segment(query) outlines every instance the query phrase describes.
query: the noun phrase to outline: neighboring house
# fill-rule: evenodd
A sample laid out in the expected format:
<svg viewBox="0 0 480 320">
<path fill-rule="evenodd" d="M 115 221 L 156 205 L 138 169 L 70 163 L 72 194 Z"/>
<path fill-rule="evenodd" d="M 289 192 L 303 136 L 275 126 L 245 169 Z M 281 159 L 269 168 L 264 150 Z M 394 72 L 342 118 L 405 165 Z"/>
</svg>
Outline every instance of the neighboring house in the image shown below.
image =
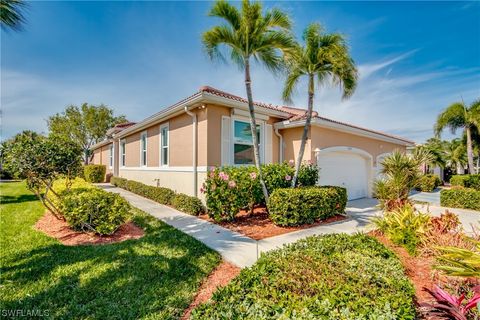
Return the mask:
<svg viewBox="0 0 480 320">
<path fill-rule="evenodd" d="M 210 166 L 253 164 L 253 150 L 250 133 L 247 101 L 240 97 L 206 86 L 191 96 L 153 115 L 138 123 L 115 128 L 110 133 L 110 138 L 91 147 L 94 153 L 93 163 L 106 165 L 109 173 L 117 176 L 142 182 L 146 184 L 162 186 L 187 194 L 202 197 L 199 191 Z M 306 147 L 304 160 L 317 163 L 320 168 L 320 185 L 337 185 L 347 187 L 349 200 L 372 196 L 372 180 L 377 176 L 381 159 L 396 149 L 403 151 L 414 143 L 406 139 L 321 117 L 315 114 Z M 263 163 L 269 163 L 293 160 L 297 156 L 305 120 L 305 110 L 296 108 L 260 103 L 255 103 L 256 117 L 259 135 L 261 159 Z"/>
</svg>

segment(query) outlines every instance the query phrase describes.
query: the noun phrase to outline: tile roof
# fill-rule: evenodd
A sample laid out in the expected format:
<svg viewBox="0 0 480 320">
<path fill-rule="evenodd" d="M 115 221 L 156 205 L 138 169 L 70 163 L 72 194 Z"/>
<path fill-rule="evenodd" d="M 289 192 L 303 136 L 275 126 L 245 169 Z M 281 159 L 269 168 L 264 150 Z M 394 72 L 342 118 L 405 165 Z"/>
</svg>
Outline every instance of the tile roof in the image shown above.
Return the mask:
<svg viewBox="0 0 480 320">
<path fill-rule="evenodd" d="M 255 105 L 270 109 L 287 113 L 291 115 L 288 119 L 290 121 L 299 121 L 305 119 L 307 110 L 305 109 L 289 106 L 279 106 L 265 103 L 261 102 L 254 102 Z M 401 140 L 408 143 L 414 144 L 414 142 L 405 138 L 383 132 L 370 129 L 335 120 L 323 117 L 318 115 L 318 112 L 314 111 L 312 115 L 314 118 L 330 122 L 373 133 L 396 139 Z M 206 92 L 229 99 L 246 103 L 249 103 L 246 99 L 212 87 L 208 86 L 203 86 L 199 88 L 199 92 Z"/>
</svg>

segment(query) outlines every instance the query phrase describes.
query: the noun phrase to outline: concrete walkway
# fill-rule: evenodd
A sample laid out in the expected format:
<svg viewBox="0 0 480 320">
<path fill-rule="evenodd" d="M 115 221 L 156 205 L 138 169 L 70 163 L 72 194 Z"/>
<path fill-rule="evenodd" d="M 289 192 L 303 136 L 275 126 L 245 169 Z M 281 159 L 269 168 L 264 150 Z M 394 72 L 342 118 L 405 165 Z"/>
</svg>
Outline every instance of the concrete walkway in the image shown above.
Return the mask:
<svg viewBox="0 0 480 320">
<path fill-rule="evenodd" d="M 202 242 L 209 247 L 220 253 L 224 259 L 240 267 L 248 267 L 255 263 L 261 253 L 280 247 L 312 235 L 316 235 L 336 233 L 346 233 L 350 234 L 363 231 L 369 231 L 371 218 L 382 214 L 376 206 L 378 202 L 374 199 L 361 199 L 348 202 L 346 210 L 347 220 L 335 222 L 268 238 L 257 241 L 241 234 L 215 224 L 187 214 L 174 209 L 157 203 L 120 188 L 115 187 L 109 184 L 98 184 L 98 186 L 110 192 L 120 193 L 131 205 L 140 209 Z M 459 215 L 461 221 L 467 230 L 471 223 L 480 227 L 480 212 L 458 209 L 449 209 Z M 430 212 L 434 215 L 439 215 L 444 212 L 445 208 L 429 206 Z M 417 205 L 422 211 L 426 211 L 427 206 Z"/>
<path fill-rule="evenodd" d="M 441 189 L 440 188 L 436 188 L 433 192 L 428 192 L 412 191 L 410 195 L 410 199 L 415 201 L 424 202 L 438 206 L 440 206 L 440 193 Z"/>
</svg>

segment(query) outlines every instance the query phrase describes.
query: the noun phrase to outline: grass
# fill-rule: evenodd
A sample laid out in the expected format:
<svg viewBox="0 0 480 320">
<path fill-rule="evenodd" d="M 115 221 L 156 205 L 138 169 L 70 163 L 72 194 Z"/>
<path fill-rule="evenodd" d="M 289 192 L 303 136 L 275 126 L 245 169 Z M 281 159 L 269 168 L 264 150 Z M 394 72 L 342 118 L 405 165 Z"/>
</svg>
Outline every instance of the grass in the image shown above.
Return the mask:
<svg viewBox="0 0 480 320">
<path fill-rule="evenodd" d="M 140 211 L 135 211 L 134 222 L 145 229 L 146 234 L 143 238 L 110 245 L 68 247 L 34 229 L 33 225 L 44 214 L 44 209 L 37 199 L 26 188 L 24 183 L 0 183 L 1 205 L 0 238 L 0 256 L 1 260 L 0 279 L 0 308 L 4 317 L 6 311 L 20 310 L 24 312 L 46 311 L 51 318 L 74 319 L 172 319 L 179 318 L 192 300 L 201 282 L 220 262 L 219 255 L 191 237 L 155 219 Z"/>
</svg>

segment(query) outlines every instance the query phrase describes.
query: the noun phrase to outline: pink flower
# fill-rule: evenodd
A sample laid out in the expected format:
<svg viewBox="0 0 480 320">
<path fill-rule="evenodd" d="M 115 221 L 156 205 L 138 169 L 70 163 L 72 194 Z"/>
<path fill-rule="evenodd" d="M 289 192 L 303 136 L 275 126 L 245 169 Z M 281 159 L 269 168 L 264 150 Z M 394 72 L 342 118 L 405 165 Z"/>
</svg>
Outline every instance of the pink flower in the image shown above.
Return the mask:
<svg viewBox="0 0 480 320">
<path fill-rule="evenodd" d="M 250 174 L 250 178 L 253 180 L 255 180 L 257 178 L 257 174 L 255 172 L 251 172 Z"/>
<path fill-rule="evenodd" d="M 213 172 L 210 172 L 209 176 L 211 177 L 209 178 L 214 178 L 215 176 L 215 172 L 211 171 Z"/>
<path fill-rule="evenodd" d="M 231 188 L 235 188 L 236 186 L 236 185 L 235 181 L 231 180 L 233 181 L 229 181 L 228 185 L 230 189 Z"/>
<path fill-rule="evenodd" d="M 209 171 L 213 172 L 214 170 L 215 172 L 215 167 L 213 166 L 212 165 L 209 169 Z"/>
<path fill-rule="evenodd" d="M 285 178 L 286 181 L 290 181 L 292 177 L 290 175 L 286 175 Z"/>
<path fill-rule="evenodd" d="M 205 190 L 203 186 L 200 188 L 200 192 L 202 193 L 205 193 Z"/>
<path fill-rule="evenodd" d="M 289 160 L 289 164 L 290 166 L 294 166 L 295 162 L 294 160 Z"/>
<path fill-rule="evenodd" d="M 311 166 L 312 162 L 311 160 L 307 160 L 306 162 L 309 166 L 310 164 Z"/>
<path fill-rule="evenodd" d="M 220 178 L 225 181 L 229 180 L 229 178 L 228 174 L 224 173 L 225 172 L 220 172 L 219 175 Z"/>
</svg>

